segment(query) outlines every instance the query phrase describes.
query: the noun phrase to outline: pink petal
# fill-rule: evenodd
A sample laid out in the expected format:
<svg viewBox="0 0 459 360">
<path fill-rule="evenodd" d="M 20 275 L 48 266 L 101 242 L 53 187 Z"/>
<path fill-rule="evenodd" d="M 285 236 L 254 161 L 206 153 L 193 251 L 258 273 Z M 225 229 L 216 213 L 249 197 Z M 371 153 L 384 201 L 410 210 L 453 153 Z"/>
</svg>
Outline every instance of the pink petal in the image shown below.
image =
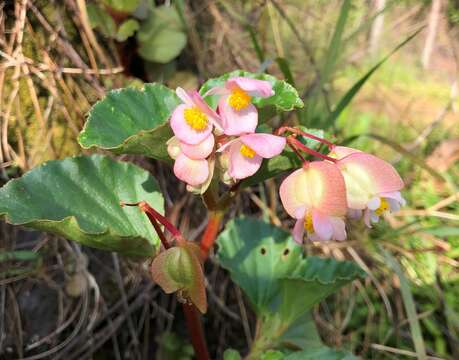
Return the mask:
<svg viewBox="0 0 459 360">
<path fill-rule="evenodd" d="M 176 177 L 183 181 L 192 186 L 197 186 L 204 183 L 207 179 L 209 175 L 209 168 L 207 160 L 194 160 L 189 158 L 182 153 L 177 158 L 174 164 L 174 173 Z"/>
<path fill-rule="evenodd" d="M 301 245 L 303 243 L 304 231 L 305 233 L 304 224 L 304 218 L 297 220 L 293 229 L 292 234 L 294 241 Z"/>
<path fill-rule="evenodd" d="M 203 99 L 197 91 L 192 91 L 194 92 L 189 93 L 189 95 L 195 106 L 197 107 L 208 116 L 209 120 L 211 121 L 213 125 L 220 129 L 222 129 L 222 122 L 220 116 L 212 109 L 209 106 Z"/>
<path fill-rule="evenodd" d="M 226 84 L 226 87 L 230 89 L 239 88 L 249 93 L 249 95 L 257 97 L 269 97 L 275 94 L 274 93 L 272 86 L 268 81 L 253 79 L 245 77 L 234 77 L 236 78 L 229 79 Z"/>
<path fill-rule="evenodd" d="M 217 149 L 217 152 L 224 152 L 225 150 L 229 150 L 229 148 L 234 142 L 239 141 L 239 138 L 235 138 L 229 141 L 228 141 L 222 145 Z"/>
<path fill-rule="evenodd" d="M 200 143 L 208 137 L 212 130 L 212 126 L 210 122 L 208 124 L 206 128 L 202 131 L 197 131 L 188 125 L 184 117 L 184 110 L 190 106 L 181 103 L 174 111 L 171 116 L 170 125 L 175 135 L 179 140 L 188 144 L 193 145 Z"/>
<path fill-rule="evenodd" d="M 241 136 L 240 139 L 242 142 L 254 150 L 256 153 L 264 158 L 271 158 L 278 155 L 282 152 L 284 148 L 286 143 L 286 138 L 269 134 L 255 133 Z"/>
<path fill-rule="evenodd" d="M 228 135 L 239 135 L 245 133 L 253 133 L 258 125 L 258 114 L 257 110 L 255 106 L 251 104 L 247 106 L 248 107 L 239 111 L 234 109 L 229 105 L 227 99 L 229 98 L 225 96 L 219 99 L 218 109 L 221 116 L 224 130 L 224 133 Z"/>
<path fill-rule="evenodd" d="M 367 206 L 370 210 L 375 210 L 379 208 L 381 204 L 381 199 L 378 197 L 373 197 L 368 201 Z"/>
<path fill-rule="evenodd" d="M 166 143 L 167 147 L 167 151 L 170 157 L 175 160 L 177 157 L 181 152 L 180 146 L 180 142 L 176 136 L 172 136 Z"/>
<path fill-rule="evenodd" d="M 216 87 L 209 89 L 203 96 L 203 98 L 206 98 L 207 96 L 220 95 L 226 95 L 230 93 L 229 89 L 227 89 L 224 87 Z"/>
<path fill-rule="evenodd" d="M 341 218 L 335 217 L 331 217 L 330 221 L 331 221 L 333 228 L 333 239 L 338 241 L 342 241 L 346 239 L 347 233 L 346 235 L 345 223 Z"/>
<path fill-rule="evenodd" d="M 347 209 L 346 196 L 344 180 L 338 168 L 333 164 L 327 161 L 315 161 L 310 163 L 306 169 L 298 169 L 287 177 L 280 186 L 280 194 L 281 200 L 285 209 L 290 216 L 297 218 L 298 210 L 305 207 L 310 210 L 315 209 L 320 211 L 325 214 L 332 216 L 344 216 Z"/>
<path fill-rule="evenodd" d="M 364 209 L 370 199 L 382 193 L 400 191 L 404 185 L 402 180 L 394 167 L 385 161 L 367 153 L 357 152 L 349 155 L 338 161 L 337 164 L 341 169 L 346 182 L 347 197 L 348 203 L 350 208 L 360 209 Z"/>
<path fill-rule="evenodd" d="M 188 94 L 183 88 L 179 87 L 177 87 L 176 90 L 176 95 L 181 99 L 183 103 L 189 106 L 193 106 L 194 104 L 192 100 Z"/>
<path fill-rule="evenodd" d="M 231 177 L 235 179 L 243 179 L 248 177 L 256 173 L 256 171 L 260 168 L 263 158 L 256 154 L 255 154 L 253 158 L 249 158 L 241 154 L 240 150 L 242 145 L 241 141 L 237 141 L 232 144 L 229 150 L 229 167 L 228 172 Z"/>
<path fill-rule="evenodd" d="M 334 229 L 331 221 L 329 216 L 325 215 L 319 211 L 313 211 L 312 214 L 312 219 L 314 230 L 314 231 L 321 240 L 327 241 L 331 239 L 333 235 Z"/>
<path fill-rule="evenodd" d="M 210 133 L 209 136 L 201 142 L 195 145 L 190 145 L 184 142 L 180 142 L 180 146 L 181 150 L 185 155 L 191 159 L 195 159 L 195 160 L 207 158 L 212 152 L 215 143 L 214 136 Z"/>
<path fill-rule="evenodd" d="M 334 146 L 332 150 L 329 155 L 329 156 L 333 157 L 337 159 L 341 159 L 348 155 L 353 154 L 351 153 L 362 152 L 359 150 L 348 147 L 340 146 Z"/>
</svg>

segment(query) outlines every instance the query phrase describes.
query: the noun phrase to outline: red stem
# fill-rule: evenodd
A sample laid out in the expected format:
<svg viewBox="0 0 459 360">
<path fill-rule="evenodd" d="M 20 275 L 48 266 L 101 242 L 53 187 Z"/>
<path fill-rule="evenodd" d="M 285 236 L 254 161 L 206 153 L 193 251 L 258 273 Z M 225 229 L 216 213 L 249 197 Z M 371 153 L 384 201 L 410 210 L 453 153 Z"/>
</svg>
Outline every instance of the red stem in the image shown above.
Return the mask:
<svg viewBox="0 0 459 360">
<path fill-rule="evenodd" d="M 221 222 L 223 216 L 223 212 L 217 211 L 215 212 L 209 212 L 209 219 L 205 230 L 202 236 L 200 244 L 201 251 L 203 258 L 203 260 L 207 259 L 210 250 L 213 246 L 216 239 Z"/>
<path fill-rule="evenodd" d="M 280 128 L 277 132 L 279 135 L 285 132 L 285 131 L 289 131 L 295 134 L 298 134 L 303 136 L 317 141 L 327 145 L 330 148 L 334 147 L 335 145 L 331 142 L 323 138 L 321 138 L 317 136 L 310 133 L 308 133 L 296 128 L 285 126 Z"/>
<path fill-rule="evenodd" d="M 195 355 L 197 360 L 210 360 L 209 354 L 202 325 L 200 319 L 200 314 L 194 305 L 182 304 L 182 308 L 185 316 L 192 344 L 195 351 Z"/>
<path fill-rule="evenodd" d="M 338 160 L 336 159 L 328 156 L 311 149 L 293 137 L 288 136 L 287 141 L 293 145 L 294 146 L 312 155 L 322 159 L 330 161 L 335 163 Z"/>
</svg>

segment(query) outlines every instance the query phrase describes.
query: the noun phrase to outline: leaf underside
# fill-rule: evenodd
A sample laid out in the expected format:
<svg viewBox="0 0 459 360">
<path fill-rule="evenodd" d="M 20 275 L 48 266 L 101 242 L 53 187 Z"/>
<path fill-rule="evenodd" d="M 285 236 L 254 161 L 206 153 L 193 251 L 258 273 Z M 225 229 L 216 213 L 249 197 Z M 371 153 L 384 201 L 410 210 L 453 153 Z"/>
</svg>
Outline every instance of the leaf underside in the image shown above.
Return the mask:
<svg viewBox="0 0 459 360">
<path fill-rule="evenodd" d="M 46 162 L 30 171 L 20 178 L 8 182 L 0 191 L 0 216 L 13 225 L 20 225 L 57 234 L 89 246 L 136 256 L 152 256 L 159 245 L 159 240 L 148 219 L 137 207 L 121 207 L 119 202 L 131 202 L 146 201 L 159 211 L 163 213 L 164 202 L 156 181 L 144 170 L 132 164 L 117 161 L 102 155 L 76 157 Z"/>
</svg>

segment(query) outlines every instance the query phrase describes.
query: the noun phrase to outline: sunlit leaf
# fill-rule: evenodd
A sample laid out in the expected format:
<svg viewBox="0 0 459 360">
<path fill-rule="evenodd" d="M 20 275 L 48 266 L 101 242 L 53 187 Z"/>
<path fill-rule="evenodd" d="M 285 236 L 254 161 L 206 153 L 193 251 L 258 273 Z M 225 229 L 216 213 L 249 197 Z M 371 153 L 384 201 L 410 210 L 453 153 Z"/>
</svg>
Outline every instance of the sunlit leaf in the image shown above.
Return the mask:
<svg viewBox="0 0 459 360">
<path fill-rule="evenodd" d="M 94 155 L 70 158 L 48 162 L 30 171 L 20 178 L 8 182 L 0 191 L 0 215 L 9 223 L 55 233 L 85 245 L 107 250 L 120 252 L 129 255 L 152 256 L 160 242 L 148 219 L 137 207 L 121 207 L 120 202 L 130 202 L 147 201 L 159 211 L 163 212 L 163 199 L 155 179 L 142 169 L 132 164 L 116 161 L 106 156 Z"/>
<path fill-rule="evenodd" d="M 135 33 L 139 28 L 139 24 L 137 20 L 133 19 L 129 19 L 125 21 L 119 26 L 119 27 L 116 34 L 116 40 L 121 42 L 134 35 Z"/>
<path fill-rule="evenodd" d="M 96 147 L 111 151 L 116 154 L 139 154 L 162 160 L 168 160 L 166 141 L 173 135 L 167 120 L 180 101 L 173 91 L 160 84 L 145 84 L 144 89 L 127 88 L 110 91 L 105 98 L 95 104 L 91 110 L 84 128 L 79 137 L 79 142 L 83 148 Z"/>
</svg>

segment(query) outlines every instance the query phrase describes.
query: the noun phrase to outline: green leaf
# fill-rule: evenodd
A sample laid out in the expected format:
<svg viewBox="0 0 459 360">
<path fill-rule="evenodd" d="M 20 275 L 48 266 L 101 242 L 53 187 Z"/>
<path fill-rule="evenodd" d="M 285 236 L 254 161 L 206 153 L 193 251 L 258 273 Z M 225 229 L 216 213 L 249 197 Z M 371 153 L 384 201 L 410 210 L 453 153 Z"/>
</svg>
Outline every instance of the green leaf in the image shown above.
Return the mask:
<svg viewBox="0 0 459 360">
<path fill-rule="evenodd" d="M 286 319 L 293 321 L 302 315 L 314 305 L 339 288 L 358 277 L 364 277 L 365 273 L 354 263 L 345 261 L 341 262 L 331 259 L 323 259 L 315 257 L 303 257 L 301 247 L 294 242 L 290 234 L 279 228 L 259 220 L 241 217 L 231 221 L 227 224 L 225 231 L 221 233 L 217 240 L 219 247 L 217 255 L 219 263 L 231 273 L 231 277 L 244 291 L 258 314 L 279 313 Z"/>
<path fill-rule="evenodd" d="M 114 37 L 116 33 L 116 24 L 112 17 L 103 9 L 97 5 L 92 3 L 88 3 L 86 7 L 87 7 L 87 12 L 89 21 L 93 29 L 95 28 L 99 29 L 102 34 L 107 37 Z"/>
<path fill-rule="evenodd" d="M 147 217 L 136 207 L 120 207 L 120 201 L 129 202 L 147 201 L 159 211 L 163 213 L 163 199 L 155 179 L 144 170 L 132 164 L 116 161 L 106 156 L 95 155 L 70 158 L 48 162 L 28 172 L 19 179 L 12 180 L 0 189 L 0 216 L 13 225 L 21 225 L 58 234 L 85 245 L 107 250 L 120 252 L 128 255 L 145 256 L 152 256 L 159 244 L 159 240 Z"/>
<path fill-rule="evenodd" d="M 289 355 L 285 357 L 285 360 L 318 360 L 316 359 L 325 360 L 357 360 L 358 358 L 353 355 L 349 352 L 336 350 L 325 346 L 321 346 L 317 347 L 314 347 L 300 352 L 296 352 Z"/>
<path fill-rule="evenodd" d="M 237 351 L 233 349 L 226 349 L 223 355 L 223 360 L 241 360 L 241 356 L 238 351 Z"/>
<path fill-rule="evenodd" d="M 109 150 L 116 154 L 139 154 L 162 160 L 169 160 L 166 142 L 172 135 L 168 120 L 173 110 L 179 105 L 180 101 L 173 91 L 162 85 L 155 83 L 145 85 L 143 89 L 127 88 L 110 91 L 105 98 L 95 104 L 91 110 L 84 128 L 79 137 L 79 144 L 86 149 L 93 147 Z"/>
<path fill-rule="evenodd" d="M 302 248 L 293 242 L 290 235 L 283 230 L 261 221 L 250 218 L 238 218 L 228 223 L 224 232 L 220 234 L 217 240 L 218 248 L 218 260 L 222 267 L 230 271 L 232 280 L 240 286 L 250 300 L 258 314 L 267 312 L 273 299 L 280 292 L 279 278 L 294 272 L 301 257 Z"/>
<path fill-rule="evenodd" d="M 129 19 L 125 21 L 119 26 L 119 27 L 116 34 L 116 40 L 120 42 L 122 42 L 134 35 L 134 33 L 138 30 L 140 25 L 139 24 L 137 20 L 133 19 Z"/>
<path fill-rule="evenodd" d="M 210 79 L 204 83 L 200 90 L 200 94 L 203 95 L 209 90 L 214 87 L 219 87 L 224 86 L 226 80 L 235 77 L 247 77 L 266 81 L 270 82 L 275 93 L 274 95 L 268 98 L 253 98 L 252 101 L 257 107 L 272 106 L 281 111 L 290 111 L 296 108 L 302 108 L 304 104 L 300 98 L 296 89 L 285 81 L 279 80 L 272 76 L 267 74 L 262 74 L 252 73 L 240 70 L 236 70 L 225 74 L 217 78 Z M 218 96 L 208 96 L 204 99 L 209 103 L 209 105 L 215 108 L 218 102 Z"/>
<path fill-rule="evenodd" d="M 278 351 L 270 350 L 264 353 L 263 353 L 260 360 L 283 360 L 285 359 L 285 355 L 282 352 Z"/>
<path fill-rule="evenodd" d="M 316 328 L 316 326 L 312 318 L 310 313 L 306 313 L 292 323 L 290 325 L 286 331 L 278 338 L 278 346 L 281 346 L 290 348 L 307 349 L 311 347 L 323 345 Z"/>
<path fill-rule="evenodd" d="M 348 283 L 357 278 L 364 278 L 365 274 L 363 270 L 354 263 L 347 261 L 337 261 L 331 258 L 325 259 L 314 257 L 303 258 L 295 273 L 282 278 L 281 285 L 282 300 L 279 309 L 282 318 L 294 321 L 311 309 L 316 304 Z"/>
<path fill-rule="evenodd" d="M 187 41 L 187 37 L 179 15 L 175 7 L 162 5 L 153 9 L 151 16 L 142 24 L 137 34 L 137 39 L 140 46 L 138 50 L 140 56 L 147 60 L 160 63 L 166 63 L 178 56 L 185 46 Z"/>
</svg>

